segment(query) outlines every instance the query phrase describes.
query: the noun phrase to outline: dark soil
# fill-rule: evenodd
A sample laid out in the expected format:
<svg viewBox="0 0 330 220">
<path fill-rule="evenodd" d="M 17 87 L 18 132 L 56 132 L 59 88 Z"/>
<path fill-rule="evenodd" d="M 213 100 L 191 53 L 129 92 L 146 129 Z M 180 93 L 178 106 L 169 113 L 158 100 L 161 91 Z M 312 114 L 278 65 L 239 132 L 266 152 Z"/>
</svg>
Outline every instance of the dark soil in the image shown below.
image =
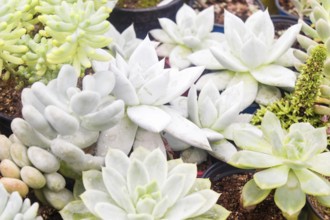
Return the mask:
<svg viewBox="0 0 330 220">
<path fill-rule="evenodd" d="M 14 78 L 11 78 L 7 81 L 0 80 L 0 113 L 1 113 L 9 117 L 21 117 L 21 97 L 20 99 L 21 94 L 21 90 L 16 89 L 17 84 Z"/>
<path fill-rule="evenodd" d="M 136 8 L 144 8 L 153 7 L 157 5 L 162 0 L 147 0 L 149 1 L 141 0 L 119 0 L 116 5 L 116 7 L 125 8 L 133 9 Z"/>
<path fill-rule="evenodd" d="M 249 181 L 253 176 L 253 172 L 245 173 L 234 174 L 230 176 L 227 176 L 216 181 L 215 182 L 216 177 L 211 179 L 212 185 L 212 189 L 220 193 L 221 193 L 218 203 L 230 211 L 231 213 L 227 220 L 260 220 L 264 219 L 271 220 L 282 220 L 286 219 L 282 216 L 281 212 L 274 202 L 273 195 L 271 194 L 262 202 L 258 204 L 255 208 L 250 210 L 243 208 L 241 204 L 240 205 L 241 192 L 245 183 Z"/>
<path fill-rule="evenodd" d="M 215 23 L 218 24 L 224 24 L 224 11 L 226 10 L 234 14 L 239 17 L 244 21 L 251 15 L 260 8 L 256 0 L 203 0 L 192 0 L 191 2 L 191 6 L 198 11 L 201 11 L 205 9 L 210 6 L 214 5 L 215 17 Z"/>
</svg>

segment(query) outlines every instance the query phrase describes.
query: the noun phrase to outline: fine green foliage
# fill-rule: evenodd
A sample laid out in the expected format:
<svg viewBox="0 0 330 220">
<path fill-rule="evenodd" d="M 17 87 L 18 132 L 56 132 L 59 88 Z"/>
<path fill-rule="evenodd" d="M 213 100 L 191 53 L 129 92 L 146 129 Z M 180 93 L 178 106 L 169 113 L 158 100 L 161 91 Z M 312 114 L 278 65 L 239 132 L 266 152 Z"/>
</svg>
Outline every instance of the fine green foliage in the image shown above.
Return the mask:
<svg viewBox="0 0 330 220">
<path fill-rule="evenodd" d="M 290 94 L 286 94 L 286 96 L 279 100 L 265 107 L 261 107 L 252 119 L 252 124 L 257 125 L 261 124 L 261 120 L 267 111 L 273 112 L 280 120 L 284 128 L 288 128 L 291 124 L 299 122 L 308 122 L 314 126 L 321 126 L 325 124 L 321 119 L 322 115 L 318 114 L 315 110 L 317 107 L 316 103 L 321 96 L 321 91 L 320 89 L 324 78 L 323 71 L 324 62 L 327 56 L 327 52 L 325 47 L 321 45 L 314 48 L 311 55 L 302 68 L 301 72 L 297 80 L 294 92 Z"/>
</svg>

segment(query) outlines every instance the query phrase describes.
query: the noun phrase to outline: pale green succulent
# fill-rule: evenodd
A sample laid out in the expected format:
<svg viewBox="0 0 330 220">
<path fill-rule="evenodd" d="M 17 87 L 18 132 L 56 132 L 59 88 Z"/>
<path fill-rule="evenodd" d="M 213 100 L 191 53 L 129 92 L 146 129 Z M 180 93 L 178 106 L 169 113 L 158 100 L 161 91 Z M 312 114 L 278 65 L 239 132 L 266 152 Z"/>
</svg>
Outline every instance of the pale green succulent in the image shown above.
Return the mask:
<svg viewBox="0 0 330 220">
<path fill-rule="evenodd" d="M 40 216 L 38 216 L 38 212 L 39 204 L 34 202 L 31 206 L 31 201 L 28 199 L 22 199 L 18 192 L 14 192 L 10 194 L 9 194 L 1 183 L 0 184 L 0 219 L 7 220 L 20 220 L 24 219 L 33 220 L 40 220 L 44 219 Z"/>
<path fill-rule="evenodd" d="M 288 130 L 282 129 L 280 121 L 273 113 L 267 112 L 262 121 L 260 129 L 258 133 L 249 129 L 238 130 L 234 132 L 234 141 L 237 146 L 242 149 L 232 156 L 228 163 L 234 166 L 245 169 L 258 169 L 251 180 L 243 186 L 242 197 L 244 206 L 252 206 L 261 202 L 269 195 L 272 190 L 275 190 L 274 199 L 276 204 L 288 219 L 295 219 L 298 215 L 305 204 L 306 200 L 306 194 L 315 196 L 323 204 L 330 206 L 330 182 L 323 176 L 330 176 L 330 152 L 326 152 L 327 146 L 327 136 L 325 127 L 319 128 L 315 128 L 308 123 L 298 123 L 292 124 Z"/>
<path fill-rule="evenodd" d="M 10 0 L 2 3 L 0 7 L 0 76 L 5 68 L 5 78 L 8 78 L 10 73 L 14 72 L 13 68 L 10 64 L 16 65 L 23 64 L 23 60 L 20 56 L 29 49 L 23 45 L 18 45 L 19 39 L 26 33 L 26 29 L 22 27 L 17 26 L 17 22 L 19 22 L 19 18 L 21 14 L 21 11 L 16 11 L 16 7 L 17 1 L 10 1 Z"/>
<path fill-rule="evenodd" d="M 220 194 L 210 189 L 211 182 L 207 179 L 196 179 L 197 171 L 196 165 L 183 163 L 181 159 L 168 161 L 159 148 L 150 152 L 141 147 L 135 150 L 129 157 L 120 150 L 110 149 L 107 154 L 105 166 L 101 171 L 91 170 L 83 173 L 83 182 L 85 190 L 80 196 L 81 200 L 77 200 L 70 203 L 60 212 L 64 219 L 110 219 L 108 218 L 125 220 L 132 219 L 155 220 L 166 219 L 170 220 L 185 219 L 193 220 L 202 219 L 219 220 L 227 218 L 230 212 L 216 203 Z"/>
<path fill-rule="evenodd" d="M 72 64 L 78 73 L 81 73 L 81 66 L 85 68 L 91 67 L 91 59 L 103 61 L 107 61 L 111 58 L 110 54 L 104 53 L 99 53 L 97 49 L 107 46 L 111 42 L 110 38 L 104 35 L 110 27 L 109 23 L 106 19 L 109 15 L 109 10 L 105 7 L 101 7 L 96 10 L 93 1 L 86 1 L 78 0 L 78 1 L 70 4 L 65 1 L 55 7 L 54 14 L 43 14 L 38 17 L 41 22 L 46 26 L 44 30 L 46 36 L 52 37 L 54 46 L 47 54 L 47 61 L 53 64 L 60 64 L 65 63 Z"/>
</svg>

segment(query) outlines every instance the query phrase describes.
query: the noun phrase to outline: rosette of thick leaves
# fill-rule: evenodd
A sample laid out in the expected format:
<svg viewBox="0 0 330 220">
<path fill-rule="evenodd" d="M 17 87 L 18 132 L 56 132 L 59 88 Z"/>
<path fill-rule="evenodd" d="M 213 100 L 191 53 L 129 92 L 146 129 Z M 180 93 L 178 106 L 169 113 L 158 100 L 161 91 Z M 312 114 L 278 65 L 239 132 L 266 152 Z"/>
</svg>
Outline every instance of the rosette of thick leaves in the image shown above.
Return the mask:
<svg viewBox="0 0 330 220">
<path fill-rule="evenodd" d="M 185 92 L 198 78 L 203 73 L 204 67 L 192 67 L 179 71 L 175 68 L 164 69 L 164 60 L 159 61 L 153 44 L 147 37 L 133 52 L 128 61 L 125 61 L 118 53 L 115 61 L 111 63 L 110 69 L 114 74 L 116 79 L 116 83 L 112 92 L 116 98 L 124 101 L 126 106 L 126 114 L 119 124 L 112 128 L 102 133 L 98 141 L 98 155 L 105 155 L 108 147 L 119 148 L 128 154 L 131 150 L 132 146 L 158 146 L 165 150 L 163 141 L 160 132 L 165 131 L 182 140 L 190 145 L 210 150 L 210 147 L 206 137 L 197 126 L 166 105 L 168 103 L 175 99 Z M 94 64 L 96 69 L 109 69 L 108 64 L 99 62 Z M 151 141 L 155 145 L 150 145 Z"/>
<path fill-rule="evenodd" d="M 112 56 L 108 53 L 103 53 L 99 52 L 100 48 L 107 46 L 111 42 L 110 38 L 104 35 L 110 29 L 110 23 L 106 20 L 109 15 L 109 10 L 104 6 L 96 9 L 93 1 L 86 1 L 78 0 L 73 3 L 69 3 L 63 0 L 59 5 L 54 6 L 54 12 L 50 14 L 43 14 L 38 17 L 39 19 L 45 26 L 44 30 L 47 35 L 53 37 L 54 48 L 51 49 L 47 55 L 48 62 L 55 64 L 59 64 L 68 63 L 73 65 L 78 73 L 81 74 L 81 67 L 86 68 L 91 67 L 91 60 L 109 61 Z"/>
<path fill-rule="evenodd" d="M 274 199 L 277 206 L 281 209 L 285 216 L 292 217 L 298 215 L 301 210 L 305 206 L 306 194 L 316 196 L 321 203 L 330 206 L 330 184 L 324 176 L 330 176 L 330 153 L 326 151 L 327 145 L 327 139 L 326 128 L 315 128 L 308 123 L 296 123 L 291 125 L 288 131 L 282 129 L 279 119 L 272 112 L 267 112 L 262 121 L 259 134 L 248 129 L 234 131 L 234 138 L 235 144 L 242 149 L 232 156 L 229 162 L 232 165 L 241 168 L 248 169 L 252 168 L 260 170 L 254 174 L 253 179 L 246 184 L 243 189 L 243 206 L 252 206 L 264 200 L 273 189 L 275 189 Z"/>
<path fill-rule="evenodd" d="M 188 5 L 184 4 L 178 11 L 176 15 L 176 23 L 167 18 L 160 18 L 159 22 L 162 29 L 151 30 L 150 34 L 158 41 L 162 43 L 157 49 L 158 55 L 162 57 L 169 57 L 170 65 L 182 69 L 191 65 L 191 63 L 187 58 L 187 56 L 197 51 L 208 48 L 224 40 L 224 37 L 222 33 L 212 32 L 214 24 L 214 7 L 210 7 L 198 13 L 197 13 Z M 215 62 L 216 62 L 214 58 L 210 58 Z"/>
<path fill-rule="evenodd" d="M 106 155 L 105 166 L 101 171 L 91 170 L 83 173 L 83 183 L 85 190 L 80 196 L 81 200 L 77 200 L 69 203 L 60 213 L 64 219 L 75 219 L 75 217 L 84 216 L 85 219 L 109 219 L 109 215 L 113 219 L 127 220 L 132 219 L 155 220 L 166 219 L 170 220 L 199 219 L 224 219 L 230 214 L 226 209 L 216 204 L 219 194 L 210 189 L 210 181 L 207 179 L 202 179 L 196 178 L 197 173 L 197 169 L 196 165 L 183 163 L 181 159 L 168 161 L 159 148 L 150 152 L 139 146 L 128 158 L 122 151 L 114 149 L 110 149 Z"/>
<path fill-rule="evenodd" d="M 292 66 L 298 61 L 293 55 L 293 49 L 290 49 L 296 38 L 301 28 L 301 24 L 297 24 L 290 27 L 281 35 L 279 39 L 274 39 L 275 35 L 274 26 L 267 10 L 265 11 L 258 11 L 249 17 L 245 23 L 239 18 L 227 11 L 225 13 L 224 25 L 225 35 L 225 41 L 219 45 L 211 47 L 212 54 L 204 51 L 198 52 L 188 57 L 192 62 L 200 65 L 204 65 L 208 68 L 213 69 L 225 69 L 225 71 L 216 73 L 206 74 L 204 79 L 201 79 L 200 84 L 202 84 L 209 80 L 213 81 L 220 90 L 237 83 L 244 81 L 245 95 L 244 103 L 248 106 L 255 100 L 262 104 L 268 104 L 271 98 L 280 94 L 278 87 L 286 89 L 293 89 L 296 79 L 296 73 L 287 67 Z M 215 58 L 220 65 L 215 66 L 210 60 Z"/>
<path fill-rule="evenodd" d="M 61 159 L 72 165 L 83 164 L 73 169 L 85 169 L 90 165 L 93 167 L 103 164 L 102 158 L 98 157 L 94 157 L 85 153 L 82 149 L 88 147 L 97 141 L 100 131 L 108 129 L 120 121 L 124 114 L 124 102 L 121 100 L 116 100 L 110 94 L 114 86 L 114 75 L 109 71 L 97 72 L 92 75 L 87 75 L 83 78 L 82 85 L 82 90 L 77 86 L 78 78 L 74 68 L 69 65 L 63 65 L 57 78 L 51 81 L 46 85 L 40 82 L 36 82 L 29 88 L 25 88 L 22 92 L 22 112 L 23 118 L 15 118 L 11 125 L 13 132 L 20 142 L 27 146 L 35 146 L 46 149 L 51 148 L 51 152 Z"/>
<path fill-rule="evenodd" d="M 212 82 L 208 82 L 202 89 L 198 96 L 197 91 L 195 86 L 191 87 L 188 96 L 187 102 L 188 118 L 203 130 L 209 141 L 212 149 L 213 150 L 208 152 L 215 157 L 222 160 L 227 160 L 237 151 L 234 145 L 227 140 L 233 140 L 233 131 L 240 128 L 253 127 L 248 123 L 253 115 L 249 114 L 240 114 L 244 109 L 241 104 L 244 98 L 243 82 L 226 89 L 220 94 L 218 90 Z"/>
<path fill-rule="evenodd" d="M 40 220 L 44 219 L 40 216 L 37 216 L 38 214 L 39 203 L 33 203 L 31 206 L 31 201 L 28 199 L 22 199 L 18 192 L 14 192 L 10 194 L 8 193 L 2 183 L 0 183 L 0 202 L 1 200 L 0 209 L 0 219 L 11 219 L 16 220 L 23 219 L 36 220 Z"/>
</svg>

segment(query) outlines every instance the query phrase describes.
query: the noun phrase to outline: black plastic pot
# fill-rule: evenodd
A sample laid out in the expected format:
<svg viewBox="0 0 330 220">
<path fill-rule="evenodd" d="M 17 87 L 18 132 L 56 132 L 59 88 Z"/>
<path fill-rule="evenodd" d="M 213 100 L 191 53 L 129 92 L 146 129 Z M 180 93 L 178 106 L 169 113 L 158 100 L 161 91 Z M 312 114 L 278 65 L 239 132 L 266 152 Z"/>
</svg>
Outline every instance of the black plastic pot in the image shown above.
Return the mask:
<svg viewBox="0 0 330 220">
<path fill-rule="evenodd" d="M 10 126 L 13 119 L 14 118 L 12 118 L 1 113 L 0 114 L 0 133 L 5 135 L 8 136 L 13 133 L 12 132 L 12 131 Z"/>
<path fill-rule="evenodd" d="M 137 37 L 144 39 L 149 31 L 156 28 L 160 28 L 160 25 L 158 19 L 164 17 L 168 18 L 174 21 L 175 19 L 176 13 L 183 4 L 183 0 L 173 0 L 173 1 L 165 5 L 159 7 L 155 7 L 134 9 L 130 9 L 115 7 L 111 13 L 108 19 L 115 27 L 119 32 L 122 32 L 133 23 Z"/>
<path fill-rule="evenodd" d="M 323 220 L 323 217 L 321 215 L 314 207 L 311 203 L 310 198 L 311 197 L 307 196 L 307 204 L 308 216 L 308 220 Z"/>
<path fill-rule="evenodd" d="M 226 176 L 229 176 L 233 174 L 241 173 L 254 172 L 254 170 L 252 170 L 240 169 L 232 166 L 224 162 L 220 161 L 218 161 L 218 162 L 214 164 L 205 171 L 202 177 L 203 178 L 210 178 L 211 182 L 215 182 L 222 178 Z"/>
<path fill-rule="evenodd" d="M 282 6 L 279 1 L 280 0 L 275 0 L 275 4 L 278 10 L 279 14 L 279 15 L 286 16 L 292 18 L 296 20 L 300 19 L 299 18 L 297 15 L 291 14 L 288 10 L 287 12 L 283 6 L 282 8 Z M 312 22 L 308 19 L 310 18 L 305 17 L 307 18 L 304 17 L 304 21 L 309 24 Z"/>
<path fill-rule="evenodd" d="M 219 32 L 224 33 L 224 26 L 223 24 L 215 23 L 214 25 L 213 32 Z M 254 0 L 255 4 L 258 6 L 260 10 L 265 10 L 265 7 L 261 0 Z M 189 6 L 193 8 L 193 7 L 195 4 L 196 0 L 189 0 L 188 3 Z M 220 0 L 217 2 L 226 2 L 226 0 Z"/>
</svg>

